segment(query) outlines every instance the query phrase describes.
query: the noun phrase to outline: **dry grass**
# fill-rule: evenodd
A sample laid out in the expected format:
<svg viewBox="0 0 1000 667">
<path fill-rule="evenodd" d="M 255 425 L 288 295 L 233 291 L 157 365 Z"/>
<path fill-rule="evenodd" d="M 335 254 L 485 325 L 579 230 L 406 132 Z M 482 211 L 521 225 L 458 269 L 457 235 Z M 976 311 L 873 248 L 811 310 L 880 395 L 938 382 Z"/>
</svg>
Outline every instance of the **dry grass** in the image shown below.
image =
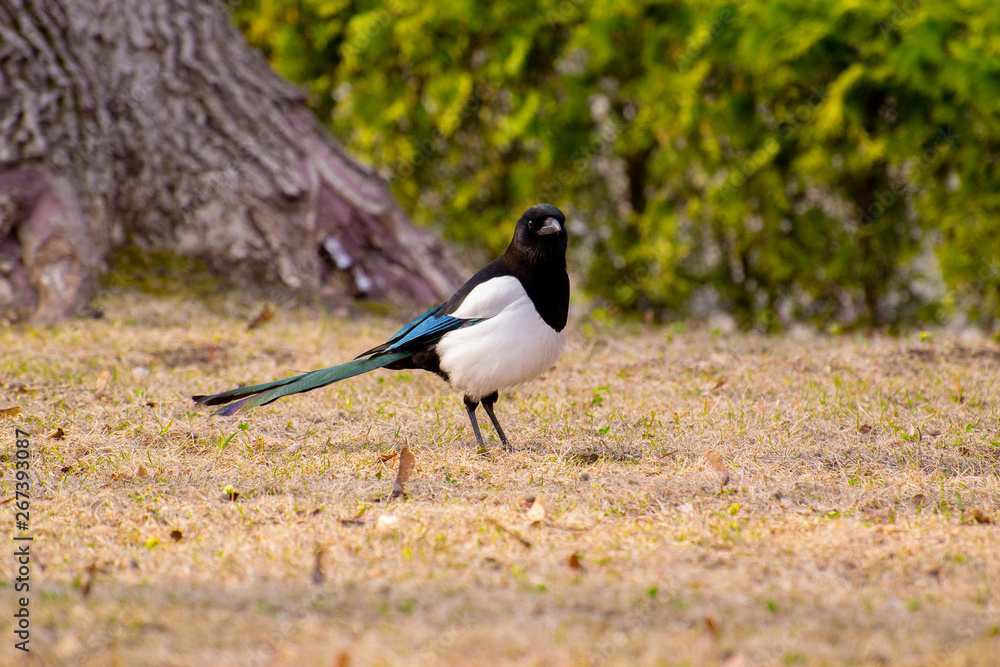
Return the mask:
<svg viewBox="0 0 1000 667">
<path fill-rule="evenodd" d="M 53 330 L 2 329 L 0 408 L 18 404 L 23 412 L 5 425 L 1 450 L 11 459 L 15 423 L 35 434 L 33 652 L 47 663 L 274 664 L 575 664 L 991 664 L 1000 653 L 1000 419 L 997 345 L 936 334 L 933 339 L 765 338 L 577 325 L 559 368 L 501 401 L 497 411 L 519 452 L 503 453 L 485 422 L 493 447 L 478 453 L 459 399 L 431 375 L 380 372 L 223 420 L 193 409 L 188 396 L 329 365 L 380 342 L 399 322 L 328 316 L 311 309 L 280 310 L 274 321 L 251 333 L 244 330 L 257 305 L 213 305 L 121 294 L 105 298 L 103 320 L 70 322 Z M 390 499 L 395 463 L 379 459 L 406 444 L 418 457 L 406 499 Z M 13 653 L 10 614 L 0 617 L 3 662 Z M 732 480 L 725 487 L 704 454 L 718 452 Z M 532 525 L 524 499 L 541 497 L 546 518 Z M 12 558 L 0 564 L 8 599 L 12 596 Z M 4 499 L 13 494 L 9 464 L 1 480 Z M 100 397 L 94 390 L 104 370 L 112 375 Z"/>
</svg>

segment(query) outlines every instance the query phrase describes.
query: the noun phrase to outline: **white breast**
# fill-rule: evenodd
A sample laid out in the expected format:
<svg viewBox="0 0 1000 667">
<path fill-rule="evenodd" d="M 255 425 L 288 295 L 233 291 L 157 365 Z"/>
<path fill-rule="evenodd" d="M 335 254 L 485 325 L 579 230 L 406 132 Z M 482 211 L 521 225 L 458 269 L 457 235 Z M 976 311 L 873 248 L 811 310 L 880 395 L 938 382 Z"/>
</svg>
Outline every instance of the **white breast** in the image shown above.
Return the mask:
<svg viewBox="0 0 1000 667">
<path fill-rule="evenodd" d="M 558 333 L 544 322 L 518 280 L 512 276 L 490 280 L 474 289 L 453 315 L 464 318 L 489 317 L 484 322 L 446 334 L 436 346 L 441 368 L 448 374 L 450 383 L 473 400 L 515 387 L 536 377 L 552 366 L 560 357 L 566 342 L 566 327 Z"/>
<path fill-rule="evenodd" d="M 518 279 L 512 276 L 503 276 L 490 279 L 478 285 L 469 293 L 456 310 L 451 315 L 462 319 L 491 318 L 520 299 L 527 296 L 526 292 Z"/>
</svg>

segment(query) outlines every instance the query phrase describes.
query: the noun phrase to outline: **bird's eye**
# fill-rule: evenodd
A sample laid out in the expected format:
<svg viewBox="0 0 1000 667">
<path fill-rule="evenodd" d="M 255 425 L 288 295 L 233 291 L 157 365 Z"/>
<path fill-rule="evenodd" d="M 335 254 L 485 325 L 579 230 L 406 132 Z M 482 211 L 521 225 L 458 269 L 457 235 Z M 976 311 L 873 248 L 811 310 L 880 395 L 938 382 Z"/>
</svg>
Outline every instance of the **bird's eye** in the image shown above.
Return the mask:
<svg viewBox="0 0 1000 667">
<path fill-rule="evenodd" d="M 534 230 L 537 226 L 537 222 L 534 220 L 530 220 L 527 222 L 527 226 L 528 226 L 530 230 Z"/>
</svg>

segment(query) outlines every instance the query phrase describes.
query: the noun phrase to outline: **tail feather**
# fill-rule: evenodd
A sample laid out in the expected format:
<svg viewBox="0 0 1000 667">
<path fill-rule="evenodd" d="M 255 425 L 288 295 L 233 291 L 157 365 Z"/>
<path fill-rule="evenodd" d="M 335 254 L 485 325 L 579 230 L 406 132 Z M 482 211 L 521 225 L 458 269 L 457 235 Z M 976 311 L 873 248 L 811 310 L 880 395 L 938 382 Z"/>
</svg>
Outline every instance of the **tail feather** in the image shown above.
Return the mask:
<svg viewBox="0 0 1000 667">
<path fill-rule="evenodd" d="M 231 416 L 243 410 L 271 403 L 279 398 L 320 388 L 344 379 L 365 373 L 383 367 L 411 355 L 411 352 L 395 352 L 353 361 L 340 365 L 272 382 L 235 389 L 213 395 L 192 397 L 195 402 L 201 405 L 225 405 L 214 413 L 221 416 Z"/>
</svg>

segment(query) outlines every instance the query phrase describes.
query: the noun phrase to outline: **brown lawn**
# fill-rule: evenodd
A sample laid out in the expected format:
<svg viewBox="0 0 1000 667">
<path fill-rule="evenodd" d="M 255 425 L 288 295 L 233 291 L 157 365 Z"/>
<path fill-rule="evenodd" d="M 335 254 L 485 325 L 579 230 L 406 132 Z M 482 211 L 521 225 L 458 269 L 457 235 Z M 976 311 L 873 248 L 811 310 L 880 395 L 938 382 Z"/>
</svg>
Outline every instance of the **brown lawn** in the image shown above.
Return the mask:
<svg viewBox="0 0 1000 667">
<path fill-rule="evenodd" d="M 461 401 L 430 374 L 378 372 L 225 419 L 194 409 L 188 397 L 343 362 L 395 331 L 402 319 L 279 306 L 274 320 L 248 333 L 247 326 L 260 302 L 196 302 L 124 292 L 102 297 L 103 320 L 75 320 L 53 329 L 0 328 L 0 408 L 20 406 L 20 414 L 1 420 L 3 516 L 13 537 L 15 426 L 31 431 L 31 655 L 48 664 L 536 664 L 808 664 L 990 665 L 1000 657 L 1000 346 L 983 338 L 936 332 L 930 337 L 764 337 L 577 322 L 560 366 L 500 401 L 497 412 L 518 451 L 503 452 L 483 415 L 488 451 L 477 451 Z M 16 658 L 12 621 L 16 562 L 0 558 L 5 613 L 0 618 L 0 663 Z M 417 458 L 404 498 L 390 498 L 397 459 L 384 460 L 406 444 Z"/>
</svg>

